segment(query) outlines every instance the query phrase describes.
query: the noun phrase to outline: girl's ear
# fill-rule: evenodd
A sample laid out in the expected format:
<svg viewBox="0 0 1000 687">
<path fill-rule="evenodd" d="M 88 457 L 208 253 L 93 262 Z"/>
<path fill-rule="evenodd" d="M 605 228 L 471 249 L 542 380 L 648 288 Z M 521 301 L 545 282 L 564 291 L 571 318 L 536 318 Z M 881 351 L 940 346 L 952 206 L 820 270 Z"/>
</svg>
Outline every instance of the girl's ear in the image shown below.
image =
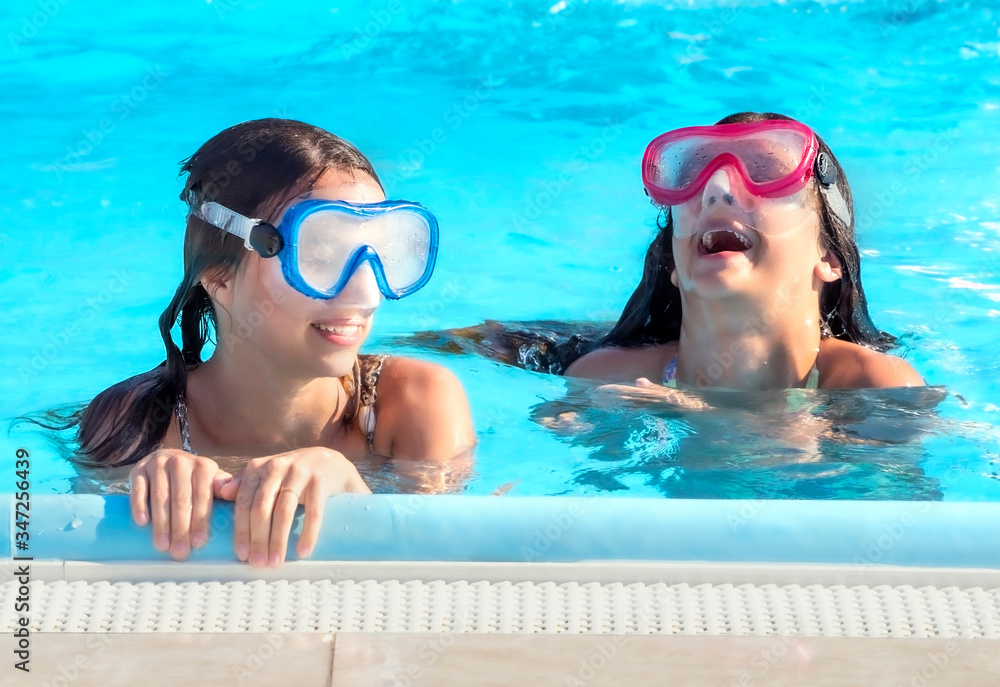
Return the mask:
<svg viewBox="0 0 1000 687">
<path fill-rule="evenodd" d="M 671 282 L 675 287 L 679 288 L 679 286 L 676 267 L 671 270 L 670 277 Z"/>
<path fill-rule="evenodd" d="M 816 264 L 814 269 L 814 273 L 821 281 L 828 282 L 833 282 L 843 278 L 843 270 L 842 265 L 837 255 L 833 250 L 828 248 L 824 250 L 824 252 Z"/>
<path fill-rule="evenodd" d="M 201 275 L 200 283 L 207 292 L 212 300 L 224 306 L 231 306 L 233 299 L 233 287 L 235 274 L 226 278 L 223 270 L 217 268 L 207 270 Z"/>
</svg>

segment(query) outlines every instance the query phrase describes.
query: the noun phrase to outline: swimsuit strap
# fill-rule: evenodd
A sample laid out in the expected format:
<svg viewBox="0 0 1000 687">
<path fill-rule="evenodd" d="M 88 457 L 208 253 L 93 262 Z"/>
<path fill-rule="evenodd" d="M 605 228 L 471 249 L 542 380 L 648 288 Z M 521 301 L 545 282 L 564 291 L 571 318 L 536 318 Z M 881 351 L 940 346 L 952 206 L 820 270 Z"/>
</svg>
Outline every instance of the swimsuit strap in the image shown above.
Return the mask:
<svg viewBox="0 0 1000 687">
<path fill-rule="evenodd" d="M 676 379 L 677 373 L 677 354 L 675 354 L 671 361 L 664 370 L 662 378 L 662 384 L 671 388 L 677 388 L 677 383 Z"/>
<path fill-rule="evenodd" d="M 375 454 L 374 439 L 376 422 L 375 409 L 374 407 L 377 399 L 377 385 L 383 364 L 388 355 L 359 355 L 360 375 L 360 400 L 361 406 L 358 412 L 358 416 L 362 430 L 365 435 L 370 453 Z"/>
<path fill-rule="evenodd" d="M 175 409 L 178 421 L 181 436 L 182 450 L 192 454 L 197 455 L 193 450 L 191 445 L 189 425 L 186 414 L 186 406 L 183 394 L 178 394 Z"/>
<path fill-rule="evenodd" d="M 819 380 L 820 374 L 817 366 L 818 358 L 817 360 L 813 365 L 808 374 L 806 382 L 805 389 L 818 389 Z"/>
</svg>

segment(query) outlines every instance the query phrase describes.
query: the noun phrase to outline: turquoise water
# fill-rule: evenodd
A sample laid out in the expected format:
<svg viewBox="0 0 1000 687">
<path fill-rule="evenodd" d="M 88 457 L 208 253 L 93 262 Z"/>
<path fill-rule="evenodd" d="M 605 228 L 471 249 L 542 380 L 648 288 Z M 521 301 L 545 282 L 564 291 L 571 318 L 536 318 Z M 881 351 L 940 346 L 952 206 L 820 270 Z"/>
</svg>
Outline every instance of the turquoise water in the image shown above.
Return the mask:
<svg viewBox="0 0 1000 687">
<path fill-rule="evenodd" d="M 756 2 L 752 3 L 474 2 L 338 3 L 213 0 L 161 7 L 57 0 L 5 3 L 0 12 L 0 77 L 6 88 L 0 111 L 6 126 L 0 196 L 4 217 L 0 344 L 7 353 L 7 371 L 0 379 L 0 419 L 91 397 L 109 384 L 157 365 L 164 355 L 154 323 L 180 278 L 183 217 L 177 163 L 213 134 L 240 120 L 281 115 L 313 122 L 353 141 L 372 159 L 391 196 L 420 200 L 438 214 L 443 232 L 439 266 L 429 286 L 412 298 L 384 306 L 367 349 L 375 352 L 416 331 L 471 325 L 489 319 L 615 320 L 637 280 L 656 216 L 642 192 L 638 165 L 646 142 L 667 128 L 711 122 L 735 110 L 773 110 L 799 117 L 815 128 L 838 153 L 855 191 L 866 290 L 877 325 L 902 337 L 906 357 L 929 382 L 948 390 L 944 398 L 896 394 L 818 395 L 792 405 L 784 397 L 752 398 L 702 414 L 624 404 L 551 377 L 502 366 L 475 355 L 444 355 L 414 343 L 401 352 L 440 361 L 461 376 L 473 405 L 481 445 L 468 493 L 655 495 L 736 497 L 1000 499 L 1000 368 L 994 343 L 1000 331 L 1000 197 L 996 128 L 1000 114 L 1000 13 L 991 2 Z M 0 467 L 8 468 L 17 445 L 31 448 L 36 491 L 67 491 L 72 470 L 36 436 L 17 430 L 0 441 Z M 578 412 L 577 428 L 563 435 L 539 423 L 551 407 Z"/>
</svg>

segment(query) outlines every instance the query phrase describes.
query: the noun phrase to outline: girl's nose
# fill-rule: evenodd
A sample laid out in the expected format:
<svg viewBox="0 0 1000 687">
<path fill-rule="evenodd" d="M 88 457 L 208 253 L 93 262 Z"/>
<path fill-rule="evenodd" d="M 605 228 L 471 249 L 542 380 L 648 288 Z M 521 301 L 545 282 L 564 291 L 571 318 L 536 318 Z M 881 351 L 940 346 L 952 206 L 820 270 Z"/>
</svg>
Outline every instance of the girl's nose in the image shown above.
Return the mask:
<svg viewBox="0 0 1000 687">
<path fill-rule="evenodd" d="M 705 211 L 722 205 L 731 206 L 737 206 L 746 211 L 751 210 L 754 205 L 752 197 L 743 186 L 735 170 L 728 165 L 715 171 L 706 183 L 702 195 L 702 206 Z"/>
<path fill-rule="evenodd" d="M 373 309 L 380 304 L 382 297 L 372 268 L 369 262 L 365 260 L 353 273 L 341 292 L 334 300 L 338 306 L 343 307 L 351 306 L 361 309 Z"/>
<path fill-rule="evenodd" d="M 710 178 L 706 184 L 702 196 L 702 205 L 704 209 L 708 209 L 716 205 L 721 202 L 727 205 L 732 205 L 735 201 L 732 191 L 731 184 L 726 170 L 723 168 L 716 171 Z"/>
</svg>

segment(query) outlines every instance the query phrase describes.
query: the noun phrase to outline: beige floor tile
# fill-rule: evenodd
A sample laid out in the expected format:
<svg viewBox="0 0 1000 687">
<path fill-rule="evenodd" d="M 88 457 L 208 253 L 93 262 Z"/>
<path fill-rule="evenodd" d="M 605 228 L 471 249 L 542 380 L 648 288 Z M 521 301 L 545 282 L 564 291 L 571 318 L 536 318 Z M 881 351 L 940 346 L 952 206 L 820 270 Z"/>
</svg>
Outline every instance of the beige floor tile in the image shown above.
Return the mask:
<svg viewBox="0 0 1000 687">
<path fill-rule="evenodd" d="M 879 639 L 776 637 L 693 637 L 550 635 L 428 635 L 342 634 L 337 637 L 332 687 L 390 685 L 394 687 L 549 686 L 600 687 L 625 684 L 629 687 L 692 686 L 729 687 L 861 685 L 868 687 L 884 686 L 997 687 L 1000 683 L 1000 640 Z"/>
<path fill-rule="evenodd" d="M 189 685 L 220 687 L 231 685 L 245 687 L 276 685 L 298 687 L 328 687 L 330 679 L 333 635 L 290 633 L 233 634 L 211 633 L 187 634 L 113 634 L 37 633 L 31 637 L 31 673 L 25 674 L 14 669 L 7 657 L 0 669 L 0 685 L 15 687 L 185 687 Z"/>
</svg>

